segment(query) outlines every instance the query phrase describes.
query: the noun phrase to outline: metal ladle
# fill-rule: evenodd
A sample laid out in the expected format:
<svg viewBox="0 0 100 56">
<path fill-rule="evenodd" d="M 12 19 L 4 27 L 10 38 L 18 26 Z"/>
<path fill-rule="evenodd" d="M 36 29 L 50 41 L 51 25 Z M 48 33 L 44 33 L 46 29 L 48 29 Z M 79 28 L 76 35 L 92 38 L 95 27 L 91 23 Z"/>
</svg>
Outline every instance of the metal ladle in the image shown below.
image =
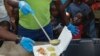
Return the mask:
<svg viewBox="0 0 100 56">
<path fill-rule="evenodd" d="M 60 42 L 60 40 L 56 39 L 51 40 L 47 33 L 40 23 L 36 16 L 33 14 L 32 15 L 38 24 L 41 28 L 44 33 L 49 41 L 50 44 L 53 45 L 58 45 Z"/>
</svg>

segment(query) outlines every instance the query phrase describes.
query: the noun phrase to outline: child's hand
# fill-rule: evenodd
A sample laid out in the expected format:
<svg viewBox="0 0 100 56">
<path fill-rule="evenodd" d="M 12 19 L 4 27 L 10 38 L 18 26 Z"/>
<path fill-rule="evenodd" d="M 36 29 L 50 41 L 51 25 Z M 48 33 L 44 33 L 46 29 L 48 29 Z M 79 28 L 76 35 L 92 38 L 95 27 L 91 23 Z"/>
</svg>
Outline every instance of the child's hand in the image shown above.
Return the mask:
<svg viewBox="0 0 100 56">
<path fill-rule="evenodd" d="M 79 33 L 79 31 L 76 26 L 70 23 L 69 24 L 68 26 L 67 26 L 69 30 L 70 30 L 73 35 L 75 35 Z"/>
<path fill-rule="evenodd" d="M 23 1 L 19 1 L 19 7 L 21 11 L 24 15 L 26 15 L 30 13 L 34 13 L 30 6 L 27 2 Z"/>
<path fill-rule="evenodd" d="M 32 53 L 33 49 L 33 47 L 35 44 L 35 42 L 29 38 L 23 37 L 22 38 L 20 42 L 20 45 L 27 51 L 31 53 Z"/>
</svg>

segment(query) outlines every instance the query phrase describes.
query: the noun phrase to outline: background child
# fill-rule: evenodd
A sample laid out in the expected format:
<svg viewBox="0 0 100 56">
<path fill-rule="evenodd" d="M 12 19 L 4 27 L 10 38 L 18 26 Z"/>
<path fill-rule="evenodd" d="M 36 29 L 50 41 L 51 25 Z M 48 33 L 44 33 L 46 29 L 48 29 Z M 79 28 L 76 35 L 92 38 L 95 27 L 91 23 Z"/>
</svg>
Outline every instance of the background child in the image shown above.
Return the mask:
<svg viewBox="0 0 100 56">
<path fill-rule="evenodd" d="M 56 7 L 54 3 L 54 1 L 52 1 L 51 4 L 50 8 L 51 16 L 51 23 L 53 27 L 53 34 L 55 38 L 59 38 L 58 37 L 60 34 L 62 30 L 60 30 L 64 27 L 61 26 L 61 19 L 59 13 L 59 12 Z"/>
<path fill-rule="evenodd" d="M 83 15 L 84 19 L 82 20 L 84 25 L 84 29 L 85 27 L 84 31 L 84 35 L 82 36 L 85 36 L 81 38 L 96 38 L 97 37 L 95 27 L 95 19 L 94 21 L 95 17 L 93 13 L 93 12 L 90 7 L 81 0 L 73 0 L 73 1 L 69 6 L 67 10 L 71 15 L 72 19 L 78 12 L 81 12 Z"/>
<path fill-rule="evenodd" d="M 82 20 L 83 16 L 81 12 L 78 13 L 74 16 L 75 17 L 71 19 L 73 24 L 76 26 L 77 26 L 77 27 L 79 31 L 79 33 L 75 35 L 73 35 L 73 39 L 80 39 L 82 37 L 83 29 L 83 25 Z"/>
<path fill-rule="evenodd" d="M 54 20 L 53 25 L 54 27 L 53 28 L 57 30 L 54 33 L 59 32 L 59 33 L 57 34 L 58 37 L 60 33 L 62 31 L 63 26 L 67 26 L 69 30 L 70 30 L 73 35 L 76 35 L 78 33 L 78 29 L 76 28 L 76 26 L 71 23 L 70 23 L 70 17 L 68 15 L 66 15 L 66 13 L 65 13 L 65 9 L 61 7 L 63 7 L 63 5 L 62 5 L 60 0 L 57 0 L 52 2 L 52 7 L 51 7 L 51 15 L 52 15 L 52 19 Z M 54 3 L 54 4 L 53 3 Z M 56 35 L 56 34 L 55 35 Z"/>
</svg>

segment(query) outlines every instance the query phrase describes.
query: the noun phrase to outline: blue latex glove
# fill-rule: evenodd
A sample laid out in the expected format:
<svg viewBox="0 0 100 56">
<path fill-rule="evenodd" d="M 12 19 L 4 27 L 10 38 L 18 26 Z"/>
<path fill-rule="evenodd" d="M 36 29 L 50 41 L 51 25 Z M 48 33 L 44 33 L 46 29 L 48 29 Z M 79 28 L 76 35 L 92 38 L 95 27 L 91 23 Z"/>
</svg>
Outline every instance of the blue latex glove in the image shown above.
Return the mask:
<svg viewBox="0 0 100 56">
<path fill-rule="evenodd" d="M 35 44 L 35 42 L 29 38 L 23 37 L 22 38 L 20 42 L 20 45 L 27 51 L 31 53 L 32 53 L 33 49 L 33 47 Z"/>
<path fill-rule="evenodd" d="M 79 31 L 76 26 L 71 23 L 70 22 L 67 26 L 69 30 L 70 30 L 73 35 L 75 35 L 79 33 Z"/>
<path fill-rule="evenodd" d="M 19 7 L 21 11 L 24 15 L 26 15 L 30 13 L 34 13 L 34 11 L 33 11 L 28 3 L 24 1 L 19 1 Z"/>
</svg>

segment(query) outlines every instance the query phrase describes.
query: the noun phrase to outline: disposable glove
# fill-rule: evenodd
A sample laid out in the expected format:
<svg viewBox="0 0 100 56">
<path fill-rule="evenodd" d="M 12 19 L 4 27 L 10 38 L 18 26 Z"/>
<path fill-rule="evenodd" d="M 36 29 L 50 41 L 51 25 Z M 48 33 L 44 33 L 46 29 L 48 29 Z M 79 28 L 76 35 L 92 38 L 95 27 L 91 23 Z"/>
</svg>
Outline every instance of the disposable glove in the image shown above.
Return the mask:
<svg viewBox="0 0 100 56">
<path fill-rule="evenodd" d="M 28 3 L 24 1 L 19 1 L 19 7 L 21 11 L 24 15 L 26 15 L 30 13 L 34 13 L 34 11 L 33 11 Z"/>
<path fill-rule="evenodd" d="M 73 35 L 75 35 L 79 33 L 79 31 L 77 27 L 78 26 L 76 26 L 71 23 L 70 22 L 67 26 L 69 30 L 70 30 Z"/>
<path fill-rule="evenodd" d="M 20 44 L 24 49 L 30 53 L 32 53 L 33 49 L 33 47 L 35 44 L 35 42 L 29 38 L 25 37 L 22 37 L 21 41 L 20 39 Z"/>
</svg>

